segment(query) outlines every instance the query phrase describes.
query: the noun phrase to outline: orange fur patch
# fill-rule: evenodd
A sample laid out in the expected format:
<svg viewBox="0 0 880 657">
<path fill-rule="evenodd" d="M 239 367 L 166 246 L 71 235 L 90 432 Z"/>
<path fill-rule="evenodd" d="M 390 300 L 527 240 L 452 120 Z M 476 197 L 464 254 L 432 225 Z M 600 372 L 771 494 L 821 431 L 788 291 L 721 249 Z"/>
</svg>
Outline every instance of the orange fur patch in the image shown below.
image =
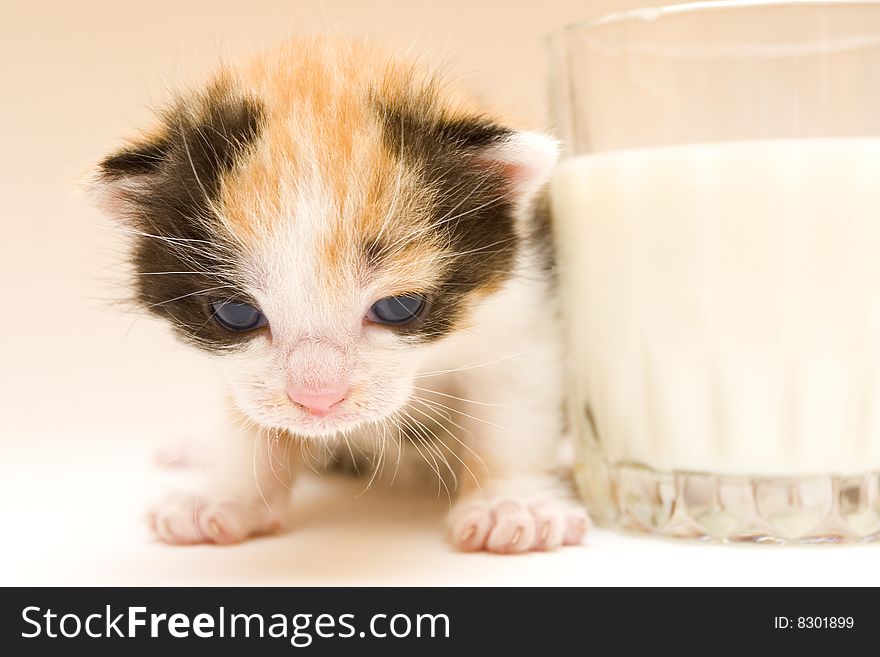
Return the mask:
<svg viewBox="0 0 880 657">
<path fill-rule="evenodd" d="M 371 93 L 412 105 L 424 99 L 426 111 L 440 111 L 445 118 L 485 116 L 485 111 L 460 91 L 449 87 L 428 71 L 411 62 L 395 59 L 385 52 L 359 42 L 314 39 L 293 41 L 238 68 L 225 71 L 240 94 L 258 99 L 264 110 L 264 123 L 260 141 L 245 161 L 223 181 L 220 208 L 235 241 L 256 248 L 261 240 L 270 239 L 276 224 L 299 220 L 324 222 L 317 244 L 326 273 L 341 273 L 362 259 L 364 243 L 405 244 L 386 265 L 388 278 L 400 286 L 423 286 L 426 267 L 443 249 L 427 235 L 421 239 L 407 240 L 426 218 L 430 199 L 418 199 L 427 191 L 413 180 L 404 163 L 384 148 L 376 108 L 371 106 Z M 297 208 L 290 206 L 299 189 L 310 195 L 322 194 L 321 217 L 296 217 Z M 345 280 L 326 281 L 331 287 L 346 284 Z"/>
</svg>

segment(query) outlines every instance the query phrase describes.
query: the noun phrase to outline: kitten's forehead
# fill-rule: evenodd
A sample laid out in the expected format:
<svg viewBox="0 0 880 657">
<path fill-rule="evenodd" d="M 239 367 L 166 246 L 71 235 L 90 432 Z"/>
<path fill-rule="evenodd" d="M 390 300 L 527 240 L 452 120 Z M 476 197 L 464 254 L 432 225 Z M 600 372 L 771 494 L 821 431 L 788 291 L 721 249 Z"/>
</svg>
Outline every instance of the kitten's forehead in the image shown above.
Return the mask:
<svg viewBox="0 0 880 657">
<path fill-rule="evenodd" d="M 437 196 L 445 191 L 419 173 L 412 160 L 412 147 L 417 147 L 419 127 L 401 121 L 401 110 L 414 114 L 435 112 L 436 95 L 422 91 L 427 82 L 411 65 L 398 63 L 361 45 L 348 43 L 342 48 L 323 42 L 305 49 L 293 45 L 238 71 L 237 83 L 247 94 L 261 99 L 262 115 L 261 138 L 223 182 L 219 206 L 228 220 L 222 224 L 238 242 L 250 245 L 254 253 L 266 254 L 285 249 L 303 262 L 302 276 L 316 278 L 331 291 L 365 281 L 396 288 L 387 293 L 401 292 L 431 285 L 443 270 L 443 248 L 448 246 L 442 232 L 426 230 L 435 215 Z M 466 102 L 456 105 L 451 96 L 444 102 L 465 112 Z"/>
<path fill-rule="evenodd" d="M 138 301 L 167 319 L 185 336 L 205 348 L 234 347 L 253 336 L 224 334 L 204 313 L 212 295 L 297 307 L 323 321 L 331 305 L 357 323 L 367 305 L 384 296 L 417 292 L 431 297 L 431 310 L 422 321 L 393 329 L 412 340 L 436 340 L 461 325 L 469 304 L 511 276 L 520 238 L 512 211 L 519 201 L 510 186 L 531 170 L 519 161 L 512 131 L 499 125 L 432 75 L 361 44 L 299 40 L 237 68 L 226 68 L 204 91 L 182 98 L 165 113 L 160 129 L 105 159 L 99 174 L 114 213 L 125 216 L 144 236 L 135 244 Z"/>
<path fill-rule="evenodd" d="M 267 127 L 263 138 L 233 172 L 225 176 L 219 197 L 219 208 L 227 219 L 221 226 L 244 244 L 277 239 L 279 234 L 288 234 L 317 247 L 334 264 L 345 264 L 354 249 L 370 255 L 367 245 L 396 238 L 429 220 L 433 205 L 434 192 L 404 161 L 388 153 L 383 144 L 378 126 L 366 124 L 349 150 L 336 150 L 331 142 L 320 142 L 314 135 L 304 135 L 301 141 L 289 141 L 289 130 L 277 141 L 276 133 Z M 286 142 L 281 148 L 276 141 Z"/>
<path fill-rule="evenodd" d="M 335 152 L 328 144 L 324 152 L 314 152 L 322 146 L 310 140 L 279 151 L 270 134 L 224 182 L 217 205 L 225 220 L 218 225 L 242 248 L 249 270 L 262 273 L 261 288 L 291 292 L 298 288 L 318 302 L 314 290 L 322 291 L 324 297 L 341 301 L 356 292 L 384 296 L 430 287 L 443 272 L 444 242 L 438 234 L 428 230 L 435 205 L 432 192 L 403 161 L 388 155 L 378 134 L 369 135 L 365 129 L 353 154 Z M 279 286 L 280 282 L 295 279 L 296 284 Z"/>
</svg>

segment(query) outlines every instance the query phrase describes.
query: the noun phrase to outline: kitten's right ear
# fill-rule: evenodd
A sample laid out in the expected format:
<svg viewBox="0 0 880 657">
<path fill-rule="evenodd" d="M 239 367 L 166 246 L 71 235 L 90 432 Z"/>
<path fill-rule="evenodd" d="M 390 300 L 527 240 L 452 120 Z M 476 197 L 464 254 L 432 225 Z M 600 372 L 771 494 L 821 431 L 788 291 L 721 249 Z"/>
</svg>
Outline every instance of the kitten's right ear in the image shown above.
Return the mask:
<svg viewBox="0 0 880 657">
<path fill-rule="evenodd" d="M 153 182 L 160 173 L 169 156 L 170 144 L 165 137 L 157 137 L 153 139 L 134 142 L 104 158 L 86 178 L 84 185 L 98 207 L 115 218 L 123 218 L 130 213 L 132 206 L 147 185 Z"/>
</svg>

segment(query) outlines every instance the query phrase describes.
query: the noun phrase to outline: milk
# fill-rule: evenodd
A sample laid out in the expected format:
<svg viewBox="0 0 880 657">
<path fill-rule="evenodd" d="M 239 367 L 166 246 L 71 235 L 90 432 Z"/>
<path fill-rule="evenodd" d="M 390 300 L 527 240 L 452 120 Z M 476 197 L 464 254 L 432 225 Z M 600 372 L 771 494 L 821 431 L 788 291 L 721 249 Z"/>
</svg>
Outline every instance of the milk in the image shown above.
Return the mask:
<svg viewBox="0 0 880 657">
<path fill-rule="evenodd" d="M 777 476 L 817 473 L 846 474 L 880 470 L 880 137 L 739 142 L 654 148 L 577 157 L 560 164 L 551 186 L 569 338 L 571 396 L 577 423 L 586 431 L 594 428 L 606 461 L 669 470 Z"/>
</svg>

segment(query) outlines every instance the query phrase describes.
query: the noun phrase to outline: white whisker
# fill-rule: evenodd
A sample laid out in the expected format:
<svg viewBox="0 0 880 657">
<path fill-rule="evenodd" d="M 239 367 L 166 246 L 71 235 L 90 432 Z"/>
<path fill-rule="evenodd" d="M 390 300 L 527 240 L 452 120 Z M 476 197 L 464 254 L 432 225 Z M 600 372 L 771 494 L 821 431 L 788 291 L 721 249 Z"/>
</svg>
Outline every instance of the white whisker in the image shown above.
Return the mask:
<svg viewBox="0 0 880 657">
<path fill-rule="evenodd" d="M 452 412 L 499 429 L 513 436 L 517 435 L 509 429 L 509 428 L 487 420 L 471 415 L 451 406 L 445 405 L 437 401 L 424 398 L 419 398 L 424 402 L 438 406 Z"/>
<path fill-rule="evenodd" d="M 163 306 L 170 303 L 201 294 L 222 289 L 235 289 L 230 285 L 222 285 L 196 291 L 175 297 L 170 299 L 145 306 L 145 309 L 150 309 L 156 307 Z"/>
<path fill-rule="evenodd" d="M 456 436 L 440 421 L 438 423 L 453 439 L 457 441 L 462 448 L 472 455 L 477 462 L 484 473 L 488 473 L 488 467 L 479 454 L 475 451 L 464 441 Z M 429 410 L 439 414 L 441 410 L 433 407 L 423 399 L 414 396 L 410 401 L 422 404 Z M 456 422 L 447 415 L 443 418 L 454 426 L 472 436 L 472 432 Z M 456 454 L 456 455 L 473 478 L 478 489 L 481 488 L 478 479 L 468 465 Z M 424 414 L 426 413 L 419 409 L 413 408 L 413 410 L 418 410 Z"/>
<path fill-rule="evenodd" d="M 414 386 L 413 387 L 414 389 L 419 391 L 437 395 L 454 400 L 477 405 L 482 406 L 501 408 L 513 408 L 511 405 L 486 402 L 482 402 L 464 398 L 430 389 Z"/>
<path fill-rule="evenodd" d="M 408 427 L 410 436 L 415 440 L 410 441 L 412 445 L 422 457 L 425 463 L 429 465 L 438 477 L 438 499 L 441 492 L 441 487 L 446 488 L 447 494 L 451 500 L 451 494 L 446 485 L 436 460 L 433 456 L 429 454 L 431 459 L 429 462 L 428 458 L 419 446 L 420 443 L 424 445 L 424 440 L 420 435 L 417 429 L 410 423 L 411 416 L 408 415 L 405 410 L 400 409 L 403 416 L 399 419 Z"/>
<path fill-rule="evenodd" d="M 417 379 L 470 370 L 482 367 L 485 367 L 511 359 L 529 353 L 526 351 L 522 351 L 493 360 L 476 364 L 462 366 L 462 367 L 424 372 L 420 373 L 413 378 Z"/>
<path fill-rule="evenodd" d="M 258 431 L 257 438 L 254 442 L 253 447 L 252 470 L 255 484 L 260 498 L 267 509 L 271 512 L 272 508 L 264 494 L 260 481 L 257 464 L 258 444 L 262 436 L 262 431 Z"/>
<path fill-rule="evenodd" d="M 488 468 L 480 456 L 463 441 L 452 433 L 442 422 L 437 420 L 427 412 L 419 408 L 411 407 L 413 411 L 417 412 L 423 415 L 431 421 L 436 421 L 441 428 L 460 445 L 473 455 L 480 465 L 484 472 L 488 472 Z M 457 459 L 470 475 L 478 490 L 482 489 L 478 478 L 474 472 L 455 450 L 451 449 L 440 437 L 434 434 L 439 443 Z M 427 409 L 438 413 L 437 409 L 433 409 L 419 399 L 413 399 L 412 401 L 425 405 Z M 469 432 L 446 416 L 444 419 L 464 431 Z"/>
</svg>

